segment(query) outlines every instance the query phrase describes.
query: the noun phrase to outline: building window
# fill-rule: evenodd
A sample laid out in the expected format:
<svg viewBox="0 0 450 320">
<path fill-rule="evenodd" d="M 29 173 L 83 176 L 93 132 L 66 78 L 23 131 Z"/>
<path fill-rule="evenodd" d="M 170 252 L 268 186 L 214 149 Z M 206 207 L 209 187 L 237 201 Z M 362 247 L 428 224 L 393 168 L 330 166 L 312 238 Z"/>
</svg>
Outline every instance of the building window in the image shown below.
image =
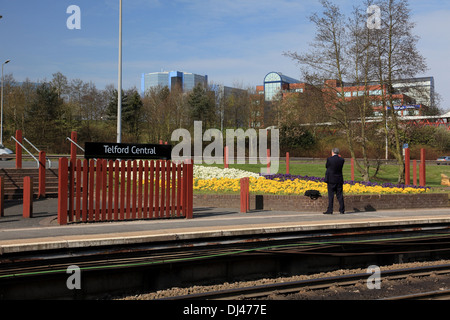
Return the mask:
<svg viewBox="0 0 450 320">
<path fill-rule="evenodd" d="M 265 100 L 268 101 L 272 101 L 274 96 L 281 90 L 281 83 L 279 82 L 276 82 L 272 83 L 266 83 L 265 86 Z"/>
</svg>

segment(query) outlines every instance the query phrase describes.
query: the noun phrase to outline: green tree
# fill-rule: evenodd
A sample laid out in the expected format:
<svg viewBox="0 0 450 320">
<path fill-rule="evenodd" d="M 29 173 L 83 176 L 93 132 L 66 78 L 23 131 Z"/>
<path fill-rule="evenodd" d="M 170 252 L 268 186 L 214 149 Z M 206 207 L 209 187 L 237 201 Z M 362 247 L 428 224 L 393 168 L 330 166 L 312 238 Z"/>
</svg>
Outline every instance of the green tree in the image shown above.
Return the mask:
<svg viewBox="0 0 450 320">
<path fill-rule="evenodd" d="M 211 91 L 207 91 L 202 85 L 198 84 L 192 91 L 189 95 L 188 102 L 190 113 L 191 119 L 194 121 L 202 121 L 206 127 L 210 127 L 214 124 L 215 120 L 215 103 L 213 95 Z"/>
<path fill-rule="evenodd" d="M 122 122 L 124 129 L 129 135 L 128 140 L 133 140 L 134 142 L 138 142 L 140 137 L 140 123 L 142 122 L 141 111 L 143 104 L 140 96 L 136 89 L 132 89 L 124 92 L 122 89 L 122 104 L 121 102 L 122 110 Z M 118 94 L 116 89 L 112 90 L 108 105 L 106 111 L 107 115 L 107 119 L 111 121 L 117 121 Z M 124 138 L 127 140 L 127 137 Z"/>
<path fill-rule="evenodd" d="M 68 111 L 65 106 L 56 89 L 48 81 L 38 85 L 36 89 L 36 95 L 26 110 L 26 130 L 23 134 L 31 141 L 44 148 L 48 152 L 61 152 L 62 150 L 60 141 L 64 139 L 70 129 L 70 124 L 68 120 Z"/>
</svg>

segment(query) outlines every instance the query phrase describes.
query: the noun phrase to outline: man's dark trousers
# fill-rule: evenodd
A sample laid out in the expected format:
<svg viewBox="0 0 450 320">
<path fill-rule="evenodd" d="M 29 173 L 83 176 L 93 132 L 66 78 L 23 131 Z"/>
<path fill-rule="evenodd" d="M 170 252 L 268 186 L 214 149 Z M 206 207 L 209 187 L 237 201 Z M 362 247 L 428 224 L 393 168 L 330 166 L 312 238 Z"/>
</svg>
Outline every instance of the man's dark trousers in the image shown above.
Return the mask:
<svg viewBox="0 0 450 320">
<path fill-rule="evenodd" d="M 339 203 L 339 210 L 340 214 L 345 212 L 345 208 L 343 196 L 343 184 L 339 183 L 329 183 L 327 184 L 328 190 L 328 207 L 327 212 L 333 212 L 334 195 L 336 194 L 336 197 Z"/>
<path fill-rule="evenodd" d="M 339 210 L 340 213 L 344 213 L 345 209 L 343 195 L 343 176 L 342 171 L 345 161 L 344 159 L 335 154 L 327 159 L 326 166 L 325 182 L 327 183 L 328 191 L 328 206 L 327 213 L 333 213 L 333 205 L 334 195 L 335 193 L 340 205 Z"/>
</svg>

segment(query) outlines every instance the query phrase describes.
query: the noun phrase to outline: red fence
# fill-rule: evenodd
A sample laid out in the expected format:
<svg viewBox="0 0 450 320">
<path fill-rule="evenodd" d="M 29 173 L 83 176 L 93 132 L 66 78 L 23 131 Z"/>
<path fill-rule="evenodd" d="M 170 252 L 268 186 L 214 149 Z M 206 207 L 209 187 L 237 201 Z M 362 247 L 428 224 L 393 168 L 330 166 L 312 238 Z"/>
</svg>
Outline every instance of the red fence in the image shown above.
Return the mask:
<svg viewBox="0 0 450 320">
<path fill-rule="evenodd" d="M 180 217 L 193 218 L 193 165 L 189 163 L 176 163 L 163 160 L 150 161 L 86 160 L 69 160 L 65 158 L 60 158 L 59 164 L 58 224 L 65 224 L 69 221 L 78 222 L 109 221 Z"/>
</svg>

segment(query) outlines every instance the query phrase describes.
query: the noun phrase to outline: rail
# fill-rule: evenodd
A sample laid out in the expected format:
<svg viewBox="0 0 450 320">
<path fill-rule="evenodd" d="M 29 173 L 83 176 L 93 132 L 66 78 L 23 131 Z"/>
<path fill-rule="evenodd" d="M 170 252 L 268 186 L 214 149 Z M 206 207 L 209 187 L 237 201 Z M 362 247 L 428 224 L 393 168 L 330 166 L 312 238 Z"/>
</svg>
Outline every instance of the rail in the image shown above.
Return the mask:
<svg viewBox="0 0 450 320">
<path fill-rule="evenodd" d="M 81 150 L 84 152 L 85 152 L 84 148 L 83 148 L 80 146 L 74 141 L 70 138 L 68 137 L 66 137 L 66 140 L 68 140 L 76 146 Z"/>
<path fill-rule="evenodd" d="M 31 143 L 27 138 L 23 137 L 24 140 L 30 144 L 39 154 L 40 150 Z M 46 160 L 47 160 L 49 164 L 49 168 L 51 168 L 51 161 L 46 155 Z"/>
<path fill-rule="evenodd" d="M 15 137 L 11 136 L 11 140 L 12 139 L 24 149 L 37 163 L 38 169 L 40 165 L 40 164 L 38 159 L 27 149 L 23 146 L 24 145 L 20 143 Z"/>
<path fill-rule="evenodd" d="M 321 290 L 329 288 L 332 286 L 339 286 L 343 287 L 355 285 L 362 281 L 366 281 L 371 274 L 365 273 L 357 273 L 355 274 L 349 274 L 320 278 L 282 282 L 278 282 L 269 284 L 255 285 L 248 287 L 242 287 L 197 293 L 193 293 L 185 295 L 166 297 L 158 300 L 216 300 L 259 299 L 264 298 L 274 293 L 283 295 L 295 293 L 302 289 L 307 288 L 310 290 Z M 433 275 L 446 275 L 450 273 L 450 264 L 438 264 L 435 265 L 387 270 L 381 272 L 380 275 L 386 280 L 393 280 L 404 279 L 408 277 L 421 277 Z M 409 295 L 383 298 L 379 300 L 398 300 L 415 299 L 436 298 L 448 299 L 450 295 L 449 290 L 438 292 L 436 291 Z"/>
</svg>

